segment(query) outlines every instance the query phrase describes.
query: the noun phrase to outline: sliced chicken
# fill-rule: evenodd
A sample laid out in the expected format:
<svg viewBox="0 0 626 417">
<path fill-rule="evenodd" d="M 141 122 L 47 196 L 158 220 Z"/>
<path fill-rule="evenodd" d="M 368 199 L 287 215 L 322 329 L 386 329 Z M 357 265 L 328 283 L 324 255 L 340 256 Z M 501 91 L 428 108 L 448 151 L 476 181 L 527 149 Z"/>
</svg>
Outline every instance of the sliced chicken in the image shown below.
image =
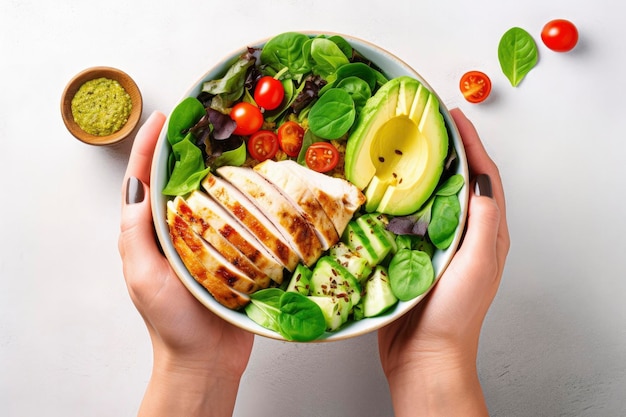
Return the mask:
<svg viewBox="0 0 626 417">
<path fill-rule="evenodd" d="M 320 257 L 323 251 L 322 245 L 314 229 L 311 224 L 277 188 L 252 169 L 247 167 L 224 166 L 217 169 L 218 174 L 232 184 L 250 199 L 280 231 L 299 256 L 304 264 L 310 266 Z"/>
<path fill-rule="evenodd" d="M 288 166 L 292 174 L 296 176 L 306 183 L 308 187 L 323 208 L 328 217 L 331 219 L 338 234 L 341 235 L 354 214 L 365 202 L 365 197 L 361 191 L 355 186 L 344 179 L 332 177 L 309 169 L 292 160 L 286 160 L 279 163 Z"/>
<path fill-rule="evenodd" d="M 250 299 L 246 294 L 237 290 L 228 284 L 233 278 L 236 282 L 240 278 L 218 262 L 215 262 L 210 269 L 196 256 L 198 248 L 204 246 L 194 238 L 200 239 L 189 228 L 181 217 L 172 211 L 168 209 L 168 222 L 171 238 L 174 246 L 182 261 L 194 279 L 198 282 L 221 304 L 230 309 L 240 309 L 249 303 Z"/>
<path fill-rule="evenodd" d="M 279 231 L 249 199 L 228 182 L 214 175 L 210 174 L 202 181 L 203 188 L 224 208 L 228 211 L 258 239 L 275 257 L 286 269 L 292 272 L 299 261 L 299 257 Z"/>
<path fill-rule="evenodd" d="M 215 230 L 235 247 L 246 257 L 260 270 L 274 281 L 278 283 L 282 283 L 284 267 L 263 244 L 262 244 L 242 225 L 227 211 L 218 203 L 206 194 L 200 191 L 193 191 L 186 199 L 186 203 L 196 216 L 202 219 L 202 225 L 206 224 L 207 228 L 205 232 L 200 235 L 206 238 L 205 234 L 209 232 L 209 227 Z"/>
<path fill-rule="evenodd" d="M 261 288 L 267 288 L 270 283 L 270 277 L 258 268 L 249 258 L 245 256 L 228 240 L 196 211 L 191 208 L 182 197 L 179 196 L 168 202 L 168 208 L 174 211 L 191 227 L 194 232 L 200 236 L 218 252 L 230 263 L 252 280 Z"/>
<path fill-rule="evenodd" d="M 288 164 L 283 163 L 286 161 L 276 162 L 271 160 L 267 160 L 255 166 L 254 170 L 261 174 L 264 178 L 274 184 L 301 212 L 305 217 L 313 225 L 315 230 L 324 250 L 328 249 L 338 241 L 339 237 L 333 223 L 329 218 L 319 202 L 303 180 L 298 176 L 293 174 Z"/>
</svg>

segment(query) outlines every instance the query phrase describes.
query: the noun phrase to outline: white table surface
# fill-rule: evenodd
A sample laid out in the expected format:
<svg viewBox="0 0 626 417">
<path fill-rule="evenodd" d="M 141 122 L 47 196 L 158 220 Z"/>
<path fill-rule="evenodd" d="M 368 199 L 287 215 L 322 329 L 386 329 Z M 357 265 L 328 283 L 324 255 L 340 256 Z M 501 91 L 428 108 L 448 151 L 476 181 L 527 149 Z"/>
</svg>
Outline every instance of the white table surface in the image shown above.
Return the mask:
<svg viewBox="0 0 626 417">
<path fill-rule="evenodd" d="M 501 288 L 484 326 L 479 359 L 480 377 L 493 416 L 626 416 L 626 291 L 624 175 L 626 140 L 623 130 L 626 69 L 624 8 L 618 0 L 528 0 L 523 2 L 442 0 L 330 1 L 179 1 L 3 0 L 0 4 L 0 168 L 2 202 L 0 212 L 0 416 L 134 416 L 150 373 L 151 352 L 147 333 L 126 292 L 117 247 L 122 179 L 132 140 L 113 148 L 97 148 L 78 142 L 65 130 L 59 110 L 61 92 L 69 79 L 84 68 L 97 65 L 115 66 L 129 73 L 140 86 L 145 103 L 143 120 L 155 109 L 169 112 L 189 87 L 217 60 L 245 44 L 289 30 L 314 30 L 346 33 L 374 42 L 403 58 L 427 79 L 448 107 L 460 106 L 476 124 L 505 181 L 512 246 Z M 345 342 L 308 345 L 283 343 L 258 337 L 235 410 L 235 416 L 392 416 L 387 387 L 378 360 L 375 334 Z M 512 88 L 498 67 L 497 46 L 501 35 L 513 25 L 527 29 L 539 44 L 540 61 L 518 88 Z M 582 39 L 572 53 L 560 54 L 549 51 L 538 38 L 543 24 L 552 18 L 568 18 L 577 24 Z M 489 73 L 495 86 L 490 101 L 477 106 L 465 102 L 457 88 L 460 75 L 474 68 Z"/>
</svg>

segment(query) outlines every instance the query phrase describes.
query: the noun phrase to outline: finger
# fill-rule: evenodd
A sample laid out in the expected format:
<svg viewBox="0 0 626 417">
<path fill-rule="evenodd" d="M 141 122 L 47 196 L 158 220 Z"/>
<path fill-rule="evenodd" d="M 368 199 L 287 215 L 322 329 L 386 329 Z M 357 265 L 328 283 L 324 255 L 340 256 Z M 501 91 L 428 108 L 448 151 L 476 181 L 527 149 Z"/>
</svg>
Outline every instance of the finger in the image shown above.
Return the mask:
<svg viewBox="0 0 626 417">
<path fill-rule="evenodd" d="M 124 262 L 131 264 L 136 253 L 140 256 L 155 255 L 160 255 L 154 237 L 149 196 L 149 190 L 150 168 L 156 142 L 164 123 L 165 117 L 162 113 L 155 112 L 148 119 L 138 132 L 130 156 L 123 187 L 121 226 L 121 231 L 119 243 L 119 249 L 122 256 L 130 258 L 130 262 Z"/>
<path fill-rule="evenodd" d="M 145 183 L 149 183 L 150 168 L 157 140 L 165 121 L 165 115 L 159 112 L 153 112 L 142 126 L 136 136 L 132 149 L 126 171 L 125 179 L 131 176 L 138 178 Z"/>
<path fill-rule="evenodd" d="M 473 175 L 487 174 L 490 181 L 492 196 L 496 203 L 498 213 L 497 217 L 499 221 L 496 229 L 497 257 L 499 265 L 503 265 L 510 245 L 509 239 L 508 228 L 506 220 L 506 208 L 505 197 L 501 177 L 498 168 L 494 162 L 489 156 L 472 122 L 458 109 L 453 109 L 451 113 L 462 139 L 469 165 Z M 481 222 L 484 220 L 488 222 L 493 221 L 495 214 L 489 212 L 485 213 L 479 208 L 475 208 L 473 217 L 475 221 Z M 475 205 L 491 205 L 495 203 L 491 202 L 483 202 Z M 475 233 L 480 234 L 480 229 Z M 464 242 L 468 239 L 466 235 Z M 471 199 L 475 197 L 478 196 L 473 195 Z"/>
</svg>

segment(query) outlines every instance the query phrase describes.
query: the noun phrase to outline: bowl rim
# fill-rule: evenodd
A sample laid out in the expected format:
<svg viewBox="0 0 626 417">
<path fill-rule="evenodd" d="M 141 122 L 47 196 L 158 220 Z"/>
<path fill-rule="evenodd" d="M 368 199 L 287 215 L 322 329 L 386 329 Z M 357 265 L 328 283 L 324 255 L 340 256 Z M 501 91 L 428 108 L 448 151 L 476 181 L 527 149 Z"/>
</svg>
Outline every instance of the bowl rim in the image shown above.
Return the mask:
<svg viewBox="0 0 626 417">
<path fill-rule="evenodd" d="M 137 126 L 141 117 L 143 109 L 143 102 L 141 93 L 135 81 L 125 72 L 117 68 L 106 66 L 94 66 L 83 70 L 78 73 L 68 82 L 63 91 L 61 101 L 61 112 L 64 123 L 68 131 L 77 139 L 84 143 L 97 146 L 103 146 L 118 143 L 129 137 Z M 130 96 L 132 105 L 131 113 L 127 121 L 121 129 L 109 135 L 103 136 L 94 135 L 84 131 L 75 121 L 71 109 L 71 102 L 77 91 L 85 82 L 102 77 L 115 80 L 123 87 Z"/>
<path fill-rule="evenodd" d="M 461 212 L 458 230 L 449 248 L 444 251 L 438 250 L 435 255 L 437 261 L 435 281 L 425 293 L 409 301 L 400 301 L 383 315 L 351 323 L 335 332 L 325 332 L 320 338 L 305 343 L 318 343 L 345 340 L 373 332 L 396 320 L 419 304 L 432 290 L 447 268 L 460 243 L 466 221 L 469 201 L 469 170 L 464 147 L 455 123 L 449 111 L 432 87 L 422 78 L 420 74 L 400 58 L 383 48 L 371 42 L 350 35 L 328 31 L 296 31 L 310 36 L 323 35 L 340 35 L 365 57 L 372 54 L 378 55 L 393 63 L 394 71 L 380 67 L 391 78 L 401 75 L 409 75 L 414 77 L 438 99 L 441 113 L 448 131 L 449 139 L 455 148 L 459 159 L 457 170 L 464 177 L 465 185 L 459 193 Z M 238 327 L 266 338 L 295 343 L 284 338 L 278 333 L 260 326 L 246 316 L 243 312 L 231 310 L 218 303 L 188 272 L 172 245 L 166 220 L 165 208 L 168 198 L 161 193 L 166 179 L 164 169 L 168 154 L 167 127 L 171 113 L 170 112 L 160 133 L 151 165 L 150 188 L 150 196 L 155 232 L 165 255 L 178 277 L 196 299 L 219 317 Z M 188 97 L 196 97 L 202 82 L 222 75 L 233 61 L 250 47 L 261 47 L 272 37 L 266 37 L 239 48 L 224 56 L 203 74 L 185 93 L 177 103 Z M 379 62 L 372 60 L 380 68 Z M 394 76 L 390 73 L 399 72 Z"/>
</svg>

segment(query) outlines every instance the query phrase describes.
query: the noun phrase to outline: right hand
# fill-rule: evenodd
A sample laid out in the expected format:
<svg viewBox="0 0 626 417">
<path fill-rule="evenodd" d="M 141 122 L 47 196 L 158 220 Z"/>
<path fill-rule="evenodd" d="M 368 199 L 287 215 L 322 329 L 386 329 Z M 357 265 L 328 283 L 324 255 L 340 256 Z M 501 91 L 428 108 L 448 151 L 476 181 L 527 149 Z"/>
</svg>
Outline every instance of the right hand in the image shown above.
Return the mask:
<svg viewBox="0 0 626 417">
<path fill-rule="evenodd" d="M 425 299 L 403 317 L 379 331 L 379 349 L 382 367 L 390 383 L 393 397 L 395 386 L 399 384 L 412 384 L 426 375 L 461 372 L 475 374 L 479 335 L 485 316 L 498 290 L 510 244 L 506 217 L 504 192 L 498 169 L 486 152 L 473 125 L 459 110 L 455 109 L 451 113 L 461 134 L 473 179 L 483 183 L 485 174 L 490 178 L 493 197 L 475 194 L 471 189 L 465 236 L 462 243 L 443 276 Z"/>
</svg>

